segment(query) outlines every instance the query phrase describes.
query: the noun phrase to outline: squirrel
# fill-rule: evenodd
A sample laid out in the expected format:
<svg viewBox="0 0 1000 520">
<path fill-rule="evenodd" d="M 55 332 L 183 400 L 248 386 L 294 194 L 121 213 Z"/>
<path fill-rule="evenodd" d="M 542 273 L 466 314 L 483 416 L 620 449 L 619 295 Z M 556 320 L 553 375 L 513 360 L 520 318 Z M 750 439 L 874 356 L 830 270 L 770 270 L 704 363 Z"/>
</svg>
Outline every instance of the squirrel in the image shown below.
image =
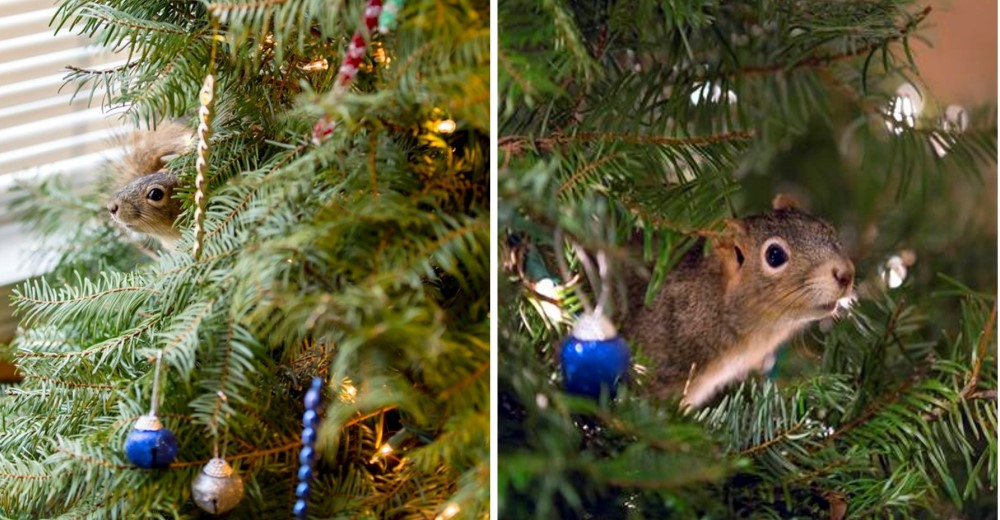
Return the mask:
<svg viewBox="0 0 1000 520">
<path fill-rule="evenodd" d="M 179 182 L 176 175 L 165 170 L 166 162 L 174 155 L 183 153 L 192 141 L 193 131 L 187 127 L 177 123 L 168 123 L 153 131 L 136 131 L 131 134 L 122 157 L 114 162 L 117 190 L 111 197 L 107 205 L 112 220 L 128 230 L 149 235 L 159 240 L 165 248 L 173 249 L 181 234 L 173 225 L 181 210 L 181 201 L 173 196 Z"/>
<path fill-rule="evenodd" d="M 680 396 L 683 409 L 699 408 L 728 384 L 744 379 L 750 372 L 769 365 L 779 345 L 814 321 L 833 316 L 853 297 L 854 265 L 843 251 L 836 231 L 830 224 L 799 209 L 792 198 L 779 194 L 772 203 L 773 212 L 736 219 L 726 219 L 726 231 L 709 239 L 710 254 L 703 254 L 705 239 L 701 239 L 668 276 L 652 304 L 645 306 L 646 280 L 628 279 L 626 285 L 630 304 L 623 328 L 626 337 L 642 346 L 651 359 L 651 393 L 657 397 Z"/>
</svg>

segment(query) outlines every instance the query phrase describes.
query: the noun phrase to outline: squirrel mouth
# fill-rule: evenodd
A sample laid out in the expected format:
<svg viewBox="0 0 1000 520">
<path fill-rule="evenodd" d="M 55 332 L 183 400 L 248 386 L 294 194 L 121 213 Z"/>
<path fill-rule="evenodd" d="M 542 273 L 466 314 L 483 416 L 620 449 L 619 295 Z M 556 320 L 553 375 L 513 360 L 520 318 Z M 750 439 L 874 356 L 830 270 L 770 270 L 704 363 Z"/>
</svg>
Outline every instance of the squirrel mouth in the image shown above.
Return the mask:
<svg viewBox="0 0 1000 520">
<path fill-rule="evenodd" d="M 816 306 L 818 309 L 823 311 L 830 312 L 835 312 L 838 306 L 838 301 L 834 301 L 829 303 Z"/>
<path fill-rule="evenodd" d="M 852 293 L 828 303 L 817 306 L 817 309 L 827 313 L 834 314 L 838 313 L 842 309 L 845 311 L 849 311 L 850 309 L 857 300 L 856 296 Z"/>
</svg>

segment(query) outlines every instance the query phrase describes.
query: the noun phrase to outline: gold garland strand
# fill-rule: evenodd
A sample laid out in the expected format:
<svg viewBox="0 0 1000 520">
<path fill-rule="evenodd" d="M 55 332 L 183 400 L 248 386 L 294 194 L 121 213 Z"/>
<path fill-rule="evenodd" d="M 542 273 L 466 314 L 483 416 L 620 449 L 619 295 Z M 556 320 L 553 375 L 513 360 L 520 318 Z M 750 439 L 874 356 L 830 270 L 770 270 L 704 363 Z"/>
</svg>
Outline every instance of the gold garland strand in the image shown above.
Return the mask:
<svg viewBox="0 0 1000 520">
<path fill-rule="evenodd" d="M 192 253 L 195 261 L 199 260 L 203 250 L 204 228 L 204 215 L 206 210 L 207 200 L 205 189 L 210 152 L 209 147 L 209 141 L 212 131 L 213 110 L 215 90 L 215 78 L 213 74 L 218 40 L 218 20 L 213 18 L 212 29 L 212 44 L 206 76 L 199 97 L 200 105 L 198 115 L 199 122 L 198 129 L 198 140 L 196 164 L 195 192 L 194 199 L 196 207 L 194 215 L 194 240 Z"/>
</svg>

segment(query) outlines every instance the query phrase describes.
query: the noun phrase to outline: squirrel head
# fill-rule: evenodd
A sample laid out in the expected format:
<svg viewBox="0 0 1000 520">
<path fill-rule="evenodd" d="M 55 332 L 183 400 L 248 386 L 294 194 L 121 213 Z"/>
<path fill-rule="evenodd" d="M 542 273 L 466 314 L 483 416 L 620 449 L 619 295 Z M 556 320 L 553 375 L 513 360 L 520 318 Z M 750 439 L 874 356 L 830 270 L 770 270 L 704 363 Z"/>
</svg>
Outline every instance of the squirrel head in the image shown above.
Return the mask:
<svg viewBox="0 0 1000 520">
<path fill-rule="evenodd" d="M 727 231 L 713 240 L 713 252 L 721 261 L 727 301 L 748 313 L 746 319 L 757 321 L 763 318 L 775 322 L 803 323 L 833 315 L 838 310 L 838 301 L 853 294 L 854 265 L 842 249 L 836 230 L 829 224 L 799 209 L 791 198 L 780 194 L 774 199 L 772 212 L 727 221 Z"/>
<path fill-rule="evenodd" d="M 176 176 L 165 171 L 160 171 L 139 177 L 127 184 L 111 197 L 107 207 L 112 219 L 129 230 L 154 236 L 162 241 L 165 245 L 172 246 L 175 241 L 180 238 L 180 233 L 173 225 L 181 210 L 181 201 L 172 196 L 179 183 Z"/>
<path fill-rule="evenodd" d="M 165 170 L 167 163 L 172 157 L 183 153 L 188 149 L 192 139 L 192 131 L 185 125 L 175 122 L 167 122 L 154 130 L 133 132 L 121 144 L 126 151 L 112 163 L 117 176 L 115 184 L 122 187 L 108 200 L 107 208 L 113 220 L 131 231 L 150 235 L 158 239 L 168 248 L 173 248 L 175 241 L 180 238 L 180 233 L 173 225 L 181 210 L 181 202 L 173 196 L 179 182 L 177 176 Z"/>
</svg>

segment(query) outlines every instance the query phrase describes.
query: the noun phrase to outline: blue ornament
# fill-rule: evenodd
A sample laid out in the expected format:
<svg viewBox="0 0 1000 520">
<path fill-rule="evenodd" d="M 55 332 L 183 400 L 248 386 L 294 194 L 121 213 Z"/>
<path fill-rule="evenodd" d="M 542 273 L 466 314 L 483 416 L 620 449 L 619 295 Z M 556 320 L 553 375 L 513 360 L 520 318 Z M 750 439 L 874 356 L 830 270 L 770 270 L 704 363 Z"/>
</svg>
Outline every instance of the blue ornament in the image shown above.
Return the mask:
<svg viewBox="0 0 1000 520">
<path fill-rule="evenodd" d="M 570 393 L 595 398 L 600 396 L 602 388 L 606 388 L 610 396 L 614 397 L 618 385 L 626 375 L 630 365 L 630 351 L 624 340 L 620 337 L 612 324 L 600 313 L 583 314 L 578 320 L 570 336 L 564 341 L 560 354 L 560 360 L 564 389 Z"/>
<path fill-rule="evenodd" d="M 137 466 L 146 469 L 165 468 L 174 460 L 178 453 L 178 442 L 172 432 L 164 427 L 156 415 L 144 415 L 138 419 L 133 429 L 126 438 L 125 449 L 128 460 Z"/>
</svg>

